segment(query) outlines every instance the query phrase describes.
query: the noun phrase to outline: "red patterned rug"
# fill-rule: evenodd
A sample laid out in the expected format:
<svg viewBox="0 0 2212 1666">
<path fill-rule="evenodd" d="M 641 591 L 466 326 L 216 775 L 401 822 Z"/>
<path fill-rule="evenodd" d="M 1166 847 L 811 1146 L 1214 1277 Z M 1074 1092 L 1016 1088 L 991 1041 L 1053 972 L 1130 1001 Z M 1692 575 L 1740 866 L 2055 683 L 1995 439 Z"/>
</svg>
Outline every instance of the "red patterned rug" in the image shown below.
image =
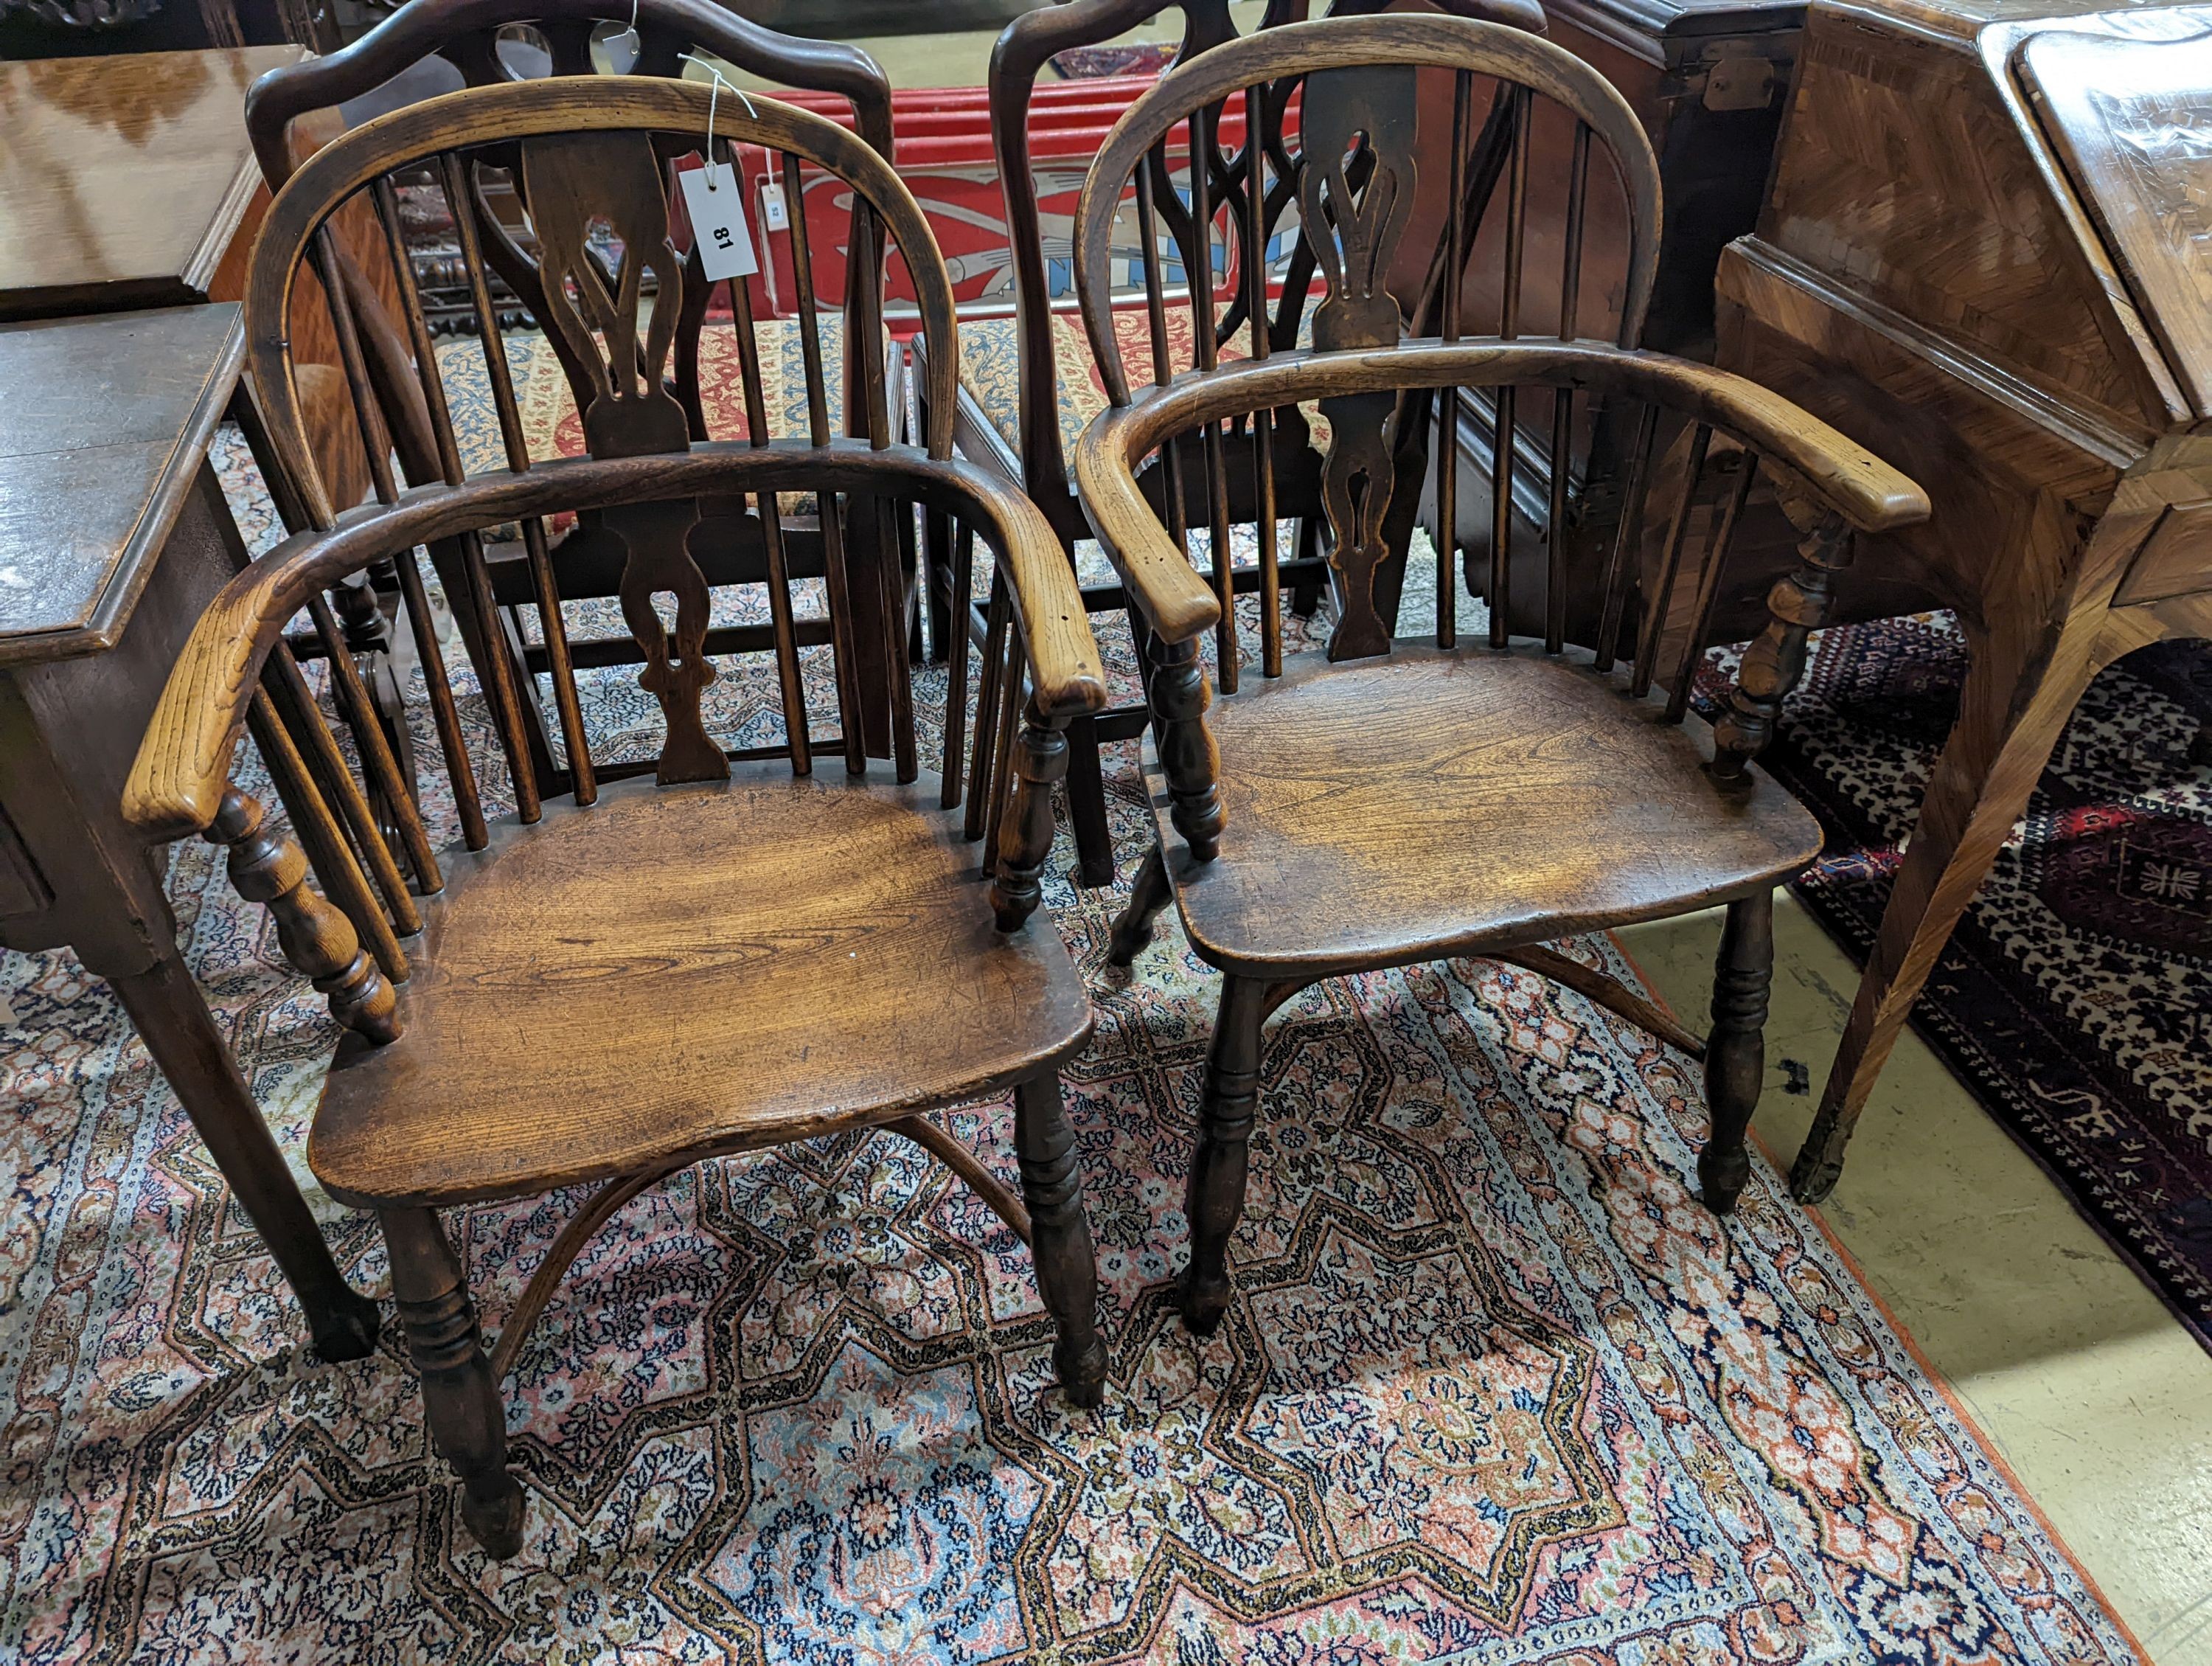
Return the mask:
<svg viewBox="0 0 2212 1666">
<path fill-rule="evenodd" d="M 2174 642 L 2144 649 L 2109 670 L 2092 686 L 2057 749 L 2030 807 L 1929 980 L 1912 1021 L 1949 1065 L 2212 1350 L 2212 771 L 2190 763 L 2190 739 L 2212 713 L 2212 645 Z M 1797 890 L 1814 915 L 1862 962 L 1871 944 L 1929 771 L 1954 718 L 1966 664 L 1963 639 L 1944 615 L 1839 629 L 1826 634 L 1766 763 L 1825 823 L 1828 854 Z"/>
</svg>

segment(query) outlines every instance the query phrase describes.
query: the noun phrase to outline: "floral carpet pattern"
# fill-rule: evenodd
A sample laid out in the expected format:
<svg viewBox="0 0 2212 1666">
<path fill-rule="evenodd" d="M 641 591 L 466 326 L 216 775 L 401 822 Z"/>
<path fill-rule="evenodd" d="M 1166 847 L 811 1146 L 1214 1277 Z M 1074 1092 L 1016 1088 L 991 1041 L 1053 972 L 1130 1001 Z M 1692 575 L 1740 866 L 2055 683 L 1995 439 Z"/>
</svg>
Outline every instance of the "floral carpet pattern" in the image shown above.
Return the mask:
<svg viewBox="0 0 2212 1666">
<path fill-rule="evenodd" d="M 687 1171 L 622 1210 L 579 1261 L 507 1383 L 513 1451 L 531 1509 L 522 1554 L 494 1565 L 464 1535 L 393 1326 L 372 1359 L 337 1367 L 313 1358 L 272 1268 L 112 999 L 64 954 L 7 958 L 0 985 L 21 1020 L 1 1061 L 8 1207 L 0 1246 L 0 1658 L 41 1663 L 235 1661 L 984 1662 L 1798 1662 L 2096 1663 L 2139 1657 L 2070 1560 L 1808 1215 L 1762 1164 L 1726 1230 L 1695 1202 L 1689 1177 L 1706 1120 L 1694 1065 L 1532 974 L 1474 960 L 1318 985 L 1270 1025 L 1249 1210 L 1232 1250 L 1239 1299 L 1218 1336 L 1193 1340 L 1168 1304 L 1213 988 L 1171 925 L 1127 975 L 1102 960 L 1117 895 L 1072 891 L 1062 848 L 1047 899 L 1100 1008 L 1097 1039 L 1068 1073 L 1114 1364 L 1105 1406 L 1079 1414 L 1050 1388 L 1050 1335 L 1024 1247 L 948 1172 L 893 1137 L 846 1135 Z M 267 921 L 232 896 L 209 847 L 181 845 L 169 875 L 191 960 L 285 1149 L 297 1154 L 336 1032 L 310 988 L 283 970 Z M 578 1199 L 562 1196 L 455 1213 L 489 1328 L 495 1329 Z M 773 729 L 773 683 L 726 661 L 708 721 L 729 736 Z M 386 1286 L 374 1228 L 310 1191 L 342 1263 L 365 1291 Z M 651 745 L 650 702 L 619 670 L 592 684 L 595 725 Z M 946 1116 L 1011 1181 L 1010 1108 L 983 1103 Z M 1146 817 L 1127 757 L 1113 775 L 1117 833 L 1133 854 Z M 1567 946 L 1625 971 L 1607 941 Z M 942 673 L 929 674 L 920 702 L 941 714 Z"/>
<path fill-rule="evenodd" d="M 2180 641 L 2141 650 L 2094 682 L 2057 748 L 2033 800 L 1929 980 L 1912 1020 L 1994 1116 L 2027 1148 L 2212 1350 L 2212 770 L 2190 761 L 2191 739 L 2212 716 L 2212 645 Z M 1952 724 L 1967 664 L 1963 637 L 1946 615 L 1830 630 L 1823 637 L 1766 763 L 1824 820 L 1828 853 L 1797 890 L 1808 906 L 1862 960 L 1870 946 L 1931 768 Z"/>
</svg>

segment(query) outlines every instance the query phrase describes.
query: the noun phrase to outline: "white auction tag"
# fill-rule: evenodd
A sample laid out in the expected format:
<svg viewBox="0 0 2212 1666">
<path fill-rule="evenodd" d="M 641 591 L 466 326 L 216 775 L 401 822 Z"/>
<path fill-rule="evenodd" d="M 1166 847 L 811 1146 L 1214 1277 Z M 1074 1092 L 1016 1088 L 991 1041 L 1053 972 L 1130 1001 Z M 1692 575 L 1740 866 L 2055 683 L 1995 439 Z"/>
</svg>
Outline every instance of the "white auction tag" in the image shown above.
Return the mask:
<svg viewBox="0 0 2212 1666">
<path fill-rule="evenodd" d="M 769 231 L 781 231 L 788 228 L 788 214 L 781 186 L 772 180 L 763 185 L 762 199 L 764 224 Z"/>
<path fill-rule="evenodd" d="M 742 194 L 732 167 L 726 163 L 680 171 L 678 174 L 696 242 L 702 252 L 704 274 L 709 282 L 752 276 L 759 271 L 757 253 L 744 211 Z"/>
</svg>

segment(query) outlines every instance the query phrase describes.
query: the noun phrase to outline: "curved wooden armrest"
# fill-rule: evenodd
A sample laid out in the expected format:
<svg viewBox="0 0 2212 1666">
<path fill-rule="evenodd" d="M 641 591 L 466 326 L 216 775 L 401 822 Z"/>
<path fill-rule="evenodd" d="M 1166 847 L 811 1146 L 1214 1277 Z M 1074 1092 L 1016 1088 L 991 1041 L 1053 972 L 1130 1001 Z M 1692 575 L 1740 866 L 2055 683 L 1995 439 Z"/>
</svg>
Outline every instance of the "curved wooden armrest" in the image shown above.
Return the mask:
<svg viewBox="0 0 2212 1666">
<path fill-rule="evenodd" d="M 1919 485 L 1840 433 L 1768 389 L 1740 376 L 1680 358 L 1598 343 L 1469 338 L 1452 344 L 1416 339 L 1387 350 L 1289 353 L 1185 375 L 1096 419 L 1076 447 L 1075 475 L 1089 520 L 1153 629 L 1170 641 L 1183 641 L 1213 625 L 1219 611 L 1212 593 L 1166 537 L 1136 483 L 1136 466 L 1164 441 L 1212 421 L 1345 394 L 1457 386 L 1541 386 L 1581 388 L 1649 401 L 1725 432 L 1796 477 L 1810 492 L 1860 532 L 1884 532 L 1923 520 L 1931 510 Z"/>
<path fill-rule="evenodd" d="M 821 448 L 788 439 L 758 447 L 738 441 L 700 445 L 685 453 L 610 459 L 572 459 L 409 492 L 389 508 L 367 507 L 344 514 L 329 532 L 297 535 L 240 574 L 208 605 L 182 649 L 152 717 L 123 792 L 123 814 L 132 825 L 158 838 L 180 838 L 213 824 L 262 666 L 288 621 L 313 595 L 380 559 L 415 546 L 515 520 L 656 499 L 794 489 L 920 498 L 972 520 L 1001 561 L 1029 649 L 1036 701 L 1047 714 L 1073 715 L 1103 708 L 1107 684 L 1077 587 L 1058 539 L 1034 504 L 963 460 L 939 461 L 909 447 L 873 449 L 864 441 L 838 441 Z"/>
</svg>

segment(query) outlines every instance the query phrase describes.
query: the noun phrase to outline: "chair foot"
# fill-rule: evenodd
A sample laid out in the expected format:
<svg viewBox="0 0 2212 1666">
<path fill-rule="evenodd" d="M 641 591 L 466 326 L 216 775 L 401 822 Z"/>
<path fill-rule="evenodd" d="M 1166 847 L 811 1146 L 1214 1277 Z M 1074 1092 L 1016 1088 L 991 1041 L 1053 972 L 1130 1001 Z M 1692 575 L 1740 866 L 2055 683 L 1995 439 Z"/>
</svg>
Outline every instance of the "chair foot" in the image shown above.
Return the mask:
<svg viewBox="0 0 2212 1666">
<path fill-rule="evenodd" d="M 1233 1298 L 1233 1286 L 1225 1273 L 1202 1279 L 1191 1268 L 1187 1268 L 1176 1285 L 1176 1306 L 1187 1329 L 1195 1335 L 1205 1337 L 1215 1334 Z"/>
<path fill-rule="evenodd" d="M 504 1561 L 518 1554 L 521 1547 L 526 1517 L 526 1501 L 523 1489 L 512 1475 L 502 1470 L 495 1476 L 465 1483 L 461 1507 L 464 1523 L 489 1559 Z"/>
<path fill-rule="evenodd" d="M 1838 1119 L 1825 1113 L 1818 1116 L 1790 1170 L 1790 1194 L 1797 1202 L 1809 1206 L 1825 1202 L 1837 1188 L 1844 1166 L 1844 1148 L 1849 1135 L 1841 1135 Z"/>
<path fill-rule="evenodd" d="M 1016 1139 L 1024 1197 L 1030 1216 L 1033 1257 L 1041 1295 L 1059 1330 L 1053 1357 L 1061 1385 L 1071 1402 L 1089 1408 L 1101 1403 L 1107 1371 L 1107 1353 L 1097 1329 L 1096 1259 L 1093 1243 L 1083 1207 L 1080 1175 L 1073 1133 L 1066 1119 L 1057 1072 L 1048 1072 L 1016 1086 Z"/>
<path fill-rule="evenodd" d="M 1750 1161 L 1746 1141 L 1764 1081 L 1763 1028 L 1767 1015 L 1773 956 L 1773 895 L 1764 891 L 1729 905 L 1717 960 L 1712 1000 L 1712 1027 L 1708 1038 L 1705 1076 L 1712 1131 L 1698 1165 L 1704 1202 L 1717 1216 L 1732 1213 L 1750 1175 Z"/>
<path fill-rule="evenodd" d="M 2193 734 L 2188 751 L 2189 762 L 2198 767 L 2212 767 L 2212 720 L 2209 720 Z"/>
<path fill-rule="evenodd" d="M 520 1547 L 526 1511 L 522 1488 L 506 1467 L 504 1408 L 459 1262 L 434 1212 L 419 1207 L 380 1210 L 391 1266 L 394 1294 L 420 1382 L 432 1444 L 463 1482 L 462 1519 L 487 1555 L 496 1560 L 512 1557 Z"/>
<path fill-rule="evenodd" d="M 381 1316 L 378 1304 L 348 1289 L 331 1307 L 308 1310 L 314 1352 L 327 1363 L 342 1363 L 366 1358 L 375 1351 L 381 1329 Z"/>
<path fill-rule="evenodd" d="M 1156 919 L 1172 899 L 1173 892 L 1165 872 L 1164 856 L 1156 844 L 1146 854 L 1133 886 L 1131 900 L 1112 925 L 1108 953 L 1109 964 L 1127 968 L 1153 939 Z"/>
<path fill-rule="evenodd" d="M 1186 1186 L 1186 1212 L 1191 1236 L 1191 1258 L 1181 1281 L 1177 1301 L 1188 1328 L 1200 1335 L 1212 1334 L 1231 1302 L 1232 1288 L 1226 1265 L 1227 1247 L 1242 1213 L 1249 1170 L 1249 1140 L 1257 1107 L 1261 1025 L 1267 1012 L 1267 986 L 1257 980 L 1225 977 L 1201 1096 L 1199 1136 Z"/>
</svg>

